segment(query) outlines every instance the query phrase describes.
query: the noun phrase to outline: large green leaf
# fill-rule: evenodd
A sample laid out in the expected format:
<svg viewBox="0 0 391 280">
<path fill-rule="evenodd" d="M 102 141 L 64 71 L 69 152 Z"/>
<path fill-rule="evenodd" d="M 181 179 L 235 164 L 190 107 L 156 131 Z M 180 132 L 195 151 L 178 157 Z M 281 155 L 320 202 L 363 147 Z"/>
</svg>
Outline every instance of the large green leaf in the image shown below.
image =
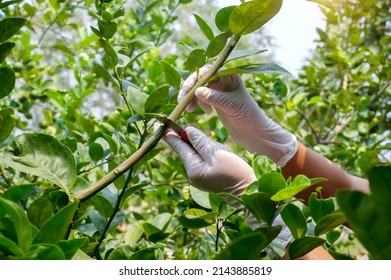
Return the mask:
<svg viewBox="0 0 391 280">
<path fill-rule="evenodd" d="M 5 41 L 10 38 L 20 30 L 26 22 L 27 20 L 23 18 L 7 18 L 0 21 L 0 43 L 1 43 Z"/>
<path fill-rule="evenodd" d="M 208 40 L 212 40 L 214 38 L 214 34 L 212 30 L 208 24 L 203 18 L 198 15 L 193 13 L 194 17 L 195 17 L 196 21 L 204 35 L 206 36 Z"/>
<path fill-rule="evenodd" d="M 210 58 L 217 56 L 224 48 L 227 42 L 228 37 L 226 33 L 221 33 L 211 40 L 207 47 L 206 51 L 206 55 Z"/>
<path fill-rule="evenodd" d="M 234 68 L 228 68 L 221 71 L 217 73 L 216 77 L 218 78 L 220 77 L 227 76 L 235 74 L 266 74 L 270 73 L 283 74 L 290 74 L 289 72 L 280 66 L 276 65 L 277 64 L 265 63 L 267 64 L 261 63 L 263 64 L 254 64 L 246 65 Z"/>
<path fill-rule="evenodd" d="M 66 259 L 71 260 L 75 254 L 76 254 L 77 250 L 84 246 L 88 241 L 88 239 L 86 238 L 80 238 L 76 239 L 68 240 L 63 240 L 58 243 L 58 245 L 62 251 L 65 255 Z"/>
<path fill-rule="evenodd" d="M 47 180 L 59 186 L 69 195 L 69 189 L 71 189 L 76 179 L 76 167 L 74 158 L 69 148 L 62 144 L 59 140 L 52 136 L 40 133 L 28 133 L 17 136 L 8 148 L 6 148 L 1 154 L 1 161 L 7 166 L 9 166 L 18 171 L 34 175 Z"/>
<path fill-rule="evenodd" d="M 262 192 L 257 192 L 250 194 L 243 194 L 241 198 L 242 198 L 243 203 L 246 207 L 258 220 L 266 222 L 270 225 L 272 222 L 275 215 L 276 209 L 276 203 L 269 198 L 271 197 L 267 194 Z"/>
<path fill-rule="evenodd" d="M 25 184 L 23 185 L 17 185 L 13 186 L 5 191 L 2 195 L 3 198 L 14 201 L 14 202 L 18 202 L 23 199 L 28 195 L 28 193 L 32 191 L 35 186 L 34 184 Z"/>
<path fill-rule="evenodd" d="M 180 85 L 181 81 L 181 77 L 177 70 L 175 70 L 175 68 L 168 63 L 164 61 L 160 61 L 161 64 L 163 68 L 163 70 L 165 74 L 166 79 L 169 84 L 174 87 L 178 87 Z"/>
<path fill-rule="evenodd" d="M 324 239 L 316 237 L 311 236 L 307 236 L 300 239 L 294 240 L 290 245 L 288 250 L 290 259 L 296 259 L 303 256 L 311 251 L 316 248 L 322 245 L 325 241 Z"/>
<path fill-rule="evenodd" d="M 168 102 L 169 86 L 165 85 L 158 88 L 150 94 L 147 98 L 145 102 L 144 109 L 146 113 L 162 113 L 165 107 Z"/>
<path fill-rule="evenodd" d="M 309 199 L 308 203 L 311 214 L 311 216 L 316 223 L 324 216 L 329 214 L 334 211 L 335 208 L 333 198 L 322 199 L 318 199 L 317 197 L 317 193 L 312 193 Z"/>
<path fill-rule="evenodd" d="M 0 197 L 0 208 L 3 208 L 6 212 L 13 226 L 14 234 L 17 241 L 19 247 L 25 252 L 29 251 L 32 244 L 33 237 L 32 232 L 32 228 L 26 215 L 22 207 L 18 204 L 12 201 Z M 1 221 L 0 224 L 1 225 Z"/>
<path fill-rule="evenodd" d="M 27 214 L 29 219 L 32 224 L 38 228 L 41 228 L 42 224 L 48 220 L 53 214 L 53 208 L 51 203 L 49 199 L 45 196 L 41 196 L 41 197 L 37 199 L 32 203 L 28 209 Z"/>
<path fill-rule="evenodd" d="M 297 239 L 301 238 L 305 236 L 307 232 L 307 223 L 305 218 L 303 214 L 297 206 L 293 204 L 288 204 L 283 210 L 281 213 L 281 216 L 283 220 L 290 230 L 291 233 L 294 238 Z"/>
<path fill-rule="evenodd" d="M 230 29 L 233 34 L 241 36 L 251 33 L 257 30 L 261 27 L 278 13 L 282 5 L 282 0 L 257 0 L 245 2 L 235 8 L 232 13 L 230 17 L 229 24 Z"/>
<path fill-rule="evenodd" d="M 318 236 L 323 234 L 347 222 L 347 219 L 345 215 L 341 211 L 341 209 L 338 209 L 333 212 L 321 218 L 317 223 L 315 227 L 315 235 Z"/>
<path fill-rule="evenodd" d="M 191 72 L 192 72 L 197 68 L 204 66 L 207 60 L 207 58 L 205 50 L 201 49 L 194 49 L 189 55 L 185 63 L 186 68 Z"/>
<path fill-rule="evenodd" d="M 270 196 L 272 196 L 278 192 L 286 187 L 286 184 L 285 179 L 281 173 L 275 172 L 271 172 L 263 175 L 261 177 L 258 181 L 258 187 L 259 191 L 266 193 Z"/>
<path fill-rule="evenodd" d="M 299 176 L 296 176 L 288 187 L 279 191 L 274 195 L 271 198 L 272 200 L 277 201 L 285 200 L 293 198 L 295 195 L 311 186 L 312 185 L 318 182 L 322 181 L 322 179 L 315 178 L 310 180 L 306 176 L 302 175 L 297 175 Z"/>
<path fill-rule="evenodd" d="M 15 47 L 15 43 L 9 42 L 8 42 L 1 44 L 0 42 L 0 65 L 10 53 L 12 49 L 13 48 Z"/>
<path fill-rule="evenodd" d="M 30 252 L 25 257 L 26 259 L 43 260 L 64 260 L 66 259 L 65 255 L 58 245 L 53 244 L 49 244 L 41 243 L 39 244 L 34 244 L 32 247 Z"/>
<path fill-rule="evenodd" d="M 22 256 L 23 254 L 23 250 L 13 241 L 8 238 L 4 237 L 0 232 L 0 252 L 6 255 L 18 256 Z"/>
<path fill-rule="evenodd" d="M 15 85 L 15 74 L 12 69 L 5 67 L 1 67 L 0 70 L 0 85 L 1 83 L 0 92 L 0 98 L 4 98 L 6 96 L 10 94 L 13 89 Z"/>
<path fill-rule="evenodd" d="M 12 132 L 16 124 L 15 117 L 13 109 L 9 108 L 5 108 L 1 110 L 0 111 L 0 124 L 1 122 L 0 131 L 0 142 L 2 142 L 7 139 Z"/>
<path fill-rule="evenodd" d="M 273 228 L 262 228 L 261 230 L 252 232 L 244 235 L 236 239 L 221 251 L 214 259 L 219 260 L 254 260 L 259 259 L 260 253 L 278 234 L 280 230 L 279 228 Z"/>
<path fill-rule="evenodd" d="M 129 101 L 130 105 L 134 110 L 137 113 L 141 115 L 144 115 L 145 111 L 144 107 L 147 99 L 148 99 L 148 95 L 145 93 L 131 86 L 127 87 L 127 97 Z"/>
<path fill-rule="evenodd" d="M 215 19 L 215 23 L 217 27 L 221 32 L 225 32 L 229 31 L 229 19 L 233 11 L 237 6 L 229 6 L 221 9 L 216 13 Z"/>
<path fill-rule="evenodd" d="M 74 216 L 78 207 L 79 203 L 77 200 L 61 209 L 53 216 L 43 224 L 37 235 L 34 240 L 34 244 L 43 243 L 47 243 L 56 244 L 60 241 L 63 240 L 68 229 L 72 222 Z"/>
<path fill-rule="evenodd" d="M 391 259 L 391 219 L 389 213 L 391 213 L 391 190 L 390 186 L 391 178 L 391 166 L 379 166 L 371 169 L 368 174 L 372 195 L 367 195 L 358 191 L 354 191 L 342 190 L 337 193 L 337 200 L 338 204 L 347 218 L 350 226 L 360 241 L 365 247 L 373 259 Z"/>
</svg>

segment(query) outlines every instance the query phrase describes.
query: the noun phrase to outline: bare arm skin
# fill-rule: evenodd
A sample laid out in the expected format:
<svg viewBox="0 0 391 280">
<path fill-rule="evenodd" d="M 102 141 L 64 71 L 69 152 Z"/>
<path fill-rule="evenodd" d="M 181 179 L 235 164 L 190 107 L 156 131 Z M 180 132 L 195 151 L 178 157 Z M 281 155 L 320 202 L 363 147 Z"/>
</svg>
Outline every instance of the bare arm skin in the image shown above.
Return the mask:
<svg viewBox="0 0 391 280">
<path fill-rule="evenodd" d="M 322 197 L 325 198 L 336 195 L 337 190 L 342 189 L 358 190 L 366 193 L 370 192 L 368 180 L 348 174 L 337 165 L 319 154 L 299 143 L 297 152 L 294 156 L 282 169 L 283 174 L 286 178 L 291 177 L 295 177 L 296 175 L 303 174 L 310 178 L 322 177 L 328 179 L 298 194 L 297 197 L 303 199 L 306 203 L 310 195 L 317 187 L 322 186 Z"/>
<path fill-rule="evenodd" d="M 331 196 L 335 196 L 336 192 L 340 189 L 344 189 L 357 190 L 366 193 L 370 193 L 368 180 L 348 174 L 337 165 L 319 154 L 299 143 L 297 151 L 295 155 L 282 169 L 283 174 L 286 178 L 291 177 L 295 177 L 296 175 L 303 174 L 310 178 L 322 177 L 328 179 L 298 194 L 297 197 L 303 199 L 307 203 L 310 195 L 317 187 L 322 186 L 322 197 L 326 198 Z M 299 259 L 303 260 L 333 260 L 333 257 L 321 246 L 316 248 L 304 256 Z M 288 259 L 287 253 L 282 259 Z"/>
</svg>

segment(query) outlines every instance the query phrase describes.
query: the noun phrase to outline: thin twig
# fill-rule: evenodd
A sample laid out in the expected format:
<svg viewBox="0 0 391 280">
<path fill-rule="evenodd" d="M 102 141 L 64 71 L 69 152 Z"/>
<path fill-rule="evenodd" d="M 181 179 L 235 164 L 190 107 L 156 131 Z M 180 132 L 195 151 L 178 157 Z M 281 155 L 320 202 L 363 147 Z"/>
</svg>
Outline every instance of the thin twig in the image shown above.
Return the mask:
<svg viewBox="0 0 391 280">
<path fill-rule="evenodd" d="M 114 181 L 132 167 L 150 151 L 154 148 L 163 136 L 168 128 L 164 125 L 159 127 L 153 135 L 133 154 L 116 168 L 110 172 L 98 181 L 89 187 L 74 194 L 71 198 L 71 200 L 85 200 L 102 190 Z M 175 108 L 168 117 L 170 119 L 175 122 L 181 115 L 194 96 L 195 90 L 199 87 L 206 84 L 213 75 L 221 68 L 228 57 L 237 44 L 241 36 L 234 35 L 229 43 L 209 70 L 193 87 L 183 99 Z"/>
</svg>

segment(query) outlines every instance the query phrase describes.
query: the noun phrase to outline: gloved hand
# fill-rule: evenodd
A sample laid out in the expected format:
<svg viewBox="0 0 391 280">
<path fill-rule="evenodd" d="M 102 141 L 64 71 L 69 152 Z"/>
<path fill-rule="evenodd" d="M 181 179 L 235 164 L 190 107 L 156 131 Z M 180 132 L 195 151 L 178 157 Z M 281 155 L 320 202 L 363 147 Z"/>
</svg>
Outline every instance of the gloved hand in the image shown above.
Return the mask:
<svg viewBox="0 0 391 280">
<path fill-rule="evenodd" d="M 278 125 L 268 118 L 252 98 L 245 87 L 240 76 L 236 74 L 220 78 L 220 79 L 209 84 L 208 87 L 200 87 L 195 91 L 196 98 L 191 101 L 187 108 L 189 112 L 193 112 L 197 104 L 197 99 L 200 106 L 206 114 L 210 114 L 212 110 L 211 105 L 216 109 L 218 116 L 222 123 L 227 129 L 234 140 L 251 152 L 255 152 L 269 157 L 278 165 L 283 166 L 293 157 L 297 150 L 297 141 L 295 136 L 290 133 L 285 132 L 282 127 Z M 195 72 L 186 79 L 178 96 L 179 101 L 183 98 L 196 82 L 197 74 Z M 198 73 L 198 79 L 207 72 L 208 67 L 202 67 Z"/>
<path fill-rule="evenodd" d="M 192 185 L 202 190 L 214 193 L 227 192 L 239 197 L 243 193 L 248 185 L 257 180 L 253 169 L 242 159 L 230 151 L 227 147 L 220 143 L 208 139 L 206 135 L 197 129 L 192 127 L 187 127 L 186 131 L 189 140 L 192 146 L 183 141 L 175 132 L 169 130 L 163 139 L 175 150 L 183 162 L 189 178 Z M 280 242 L 284 247 L 291 241 L 291 235 L 289 230 L 279 215 L 272 225 L 278 226 L 282 226 L 282 230 L 274 242 Z M 249 211 L 245 210 L 246 218 L 248 224 L 254 230 L 260 227 L 260 223 Z M 266 250 L 270 258 L 281 257 L 274 253 L 272 244 Z M 226 201 L 229 203 L 235 205 L 235 201 Z"/>
<path fill-rule="evenodd" d="M 194 127 L 187 127 L 186 130 L 189 140 L 193 147 L 185 142 L 175 133 L 169 130 L 164 139 L 177 153 L 181 159 L 186 169 L 191 184 L 196 187 L 205 191 L 214 193 L 227 192 L 237 196 L 241 195 L 249 184 L 257 180 L 253 169 L 241 158 L 232 152 L 222 144 L 208 139 L 206 135 Z"/>
</svg>

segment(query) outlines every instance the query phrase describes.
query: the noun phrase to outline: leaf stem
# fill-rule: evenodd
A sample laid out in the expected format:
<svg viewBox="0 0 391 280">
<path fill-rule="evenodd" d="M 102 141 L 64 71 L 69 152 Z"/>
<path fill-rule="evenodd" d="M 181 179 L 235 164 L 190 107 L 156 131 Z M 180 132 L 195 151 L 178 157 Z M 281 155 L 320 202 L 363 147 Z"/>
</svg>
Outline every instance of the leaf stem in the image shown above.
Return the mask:
<svg viewBox="0 0 391 280">
<path fill-rule="evenodd" d="M 114 181 L 132 167 L 150 151 L 153 149 L 164 135 L 167 127 L 164 125 L 159 127 L 151 137 L 134 153 L 116 168 L 89 187 L 76 193 L 71 196 L 71 200 L 82 200 L 82 201 L 91 197 L 103 189 Z M 209 70 L 193 87 L 186 95 L 183 99 L 175 108 L 168 117 L 170 119 L 174 122 L 179 119 L 182 114 L 193 97 L 196 89 L 201 86 L 207 84 L 210 78 L 221 68 L 231 52 L 236 46 L 241 36 L 234 35 L 221 54 Z"/>
</svg>

